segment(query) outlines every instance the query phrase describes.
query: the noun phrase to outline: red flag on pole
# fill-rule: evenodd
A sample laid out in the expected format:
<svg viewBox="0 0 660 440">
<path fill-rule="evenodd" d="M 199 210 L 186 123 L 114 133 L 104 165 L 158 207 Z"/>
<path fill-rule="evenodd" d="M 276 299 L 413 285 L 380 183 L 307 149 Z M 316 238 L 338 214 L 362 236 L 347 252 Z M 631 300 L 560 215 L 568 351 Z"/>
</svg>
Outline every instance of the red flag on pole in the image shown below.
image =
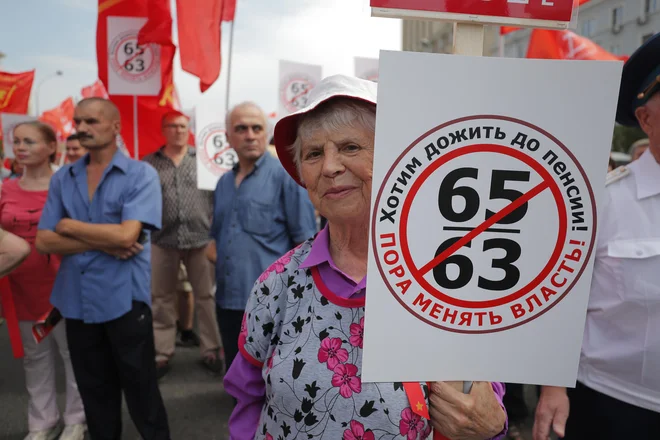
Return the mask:
<svg viewBox="0 0 660 440">
<path fill-rule="evenodd" d="M 221 67 L 221 21 L 231 22 L 235 19 L 236 0 L 177 0 L 177 15 L 180 56 L 183 70 L 196 76 L 200 79 L 200 89 L 203 93 L 219 78 Z"/>
<path fill-rule="evenodd" d="M 182 69 L 200 78 L 200 89 L 203 93 L 219 78 L 221 63 L 221 20 L 223 16 L 223 0 L 177 0 L 177 13 L 179 46 Z"/>
<path fill-rule="evenodd" d="M 527 55 L 527 58 L 555 59 L 578 60 L 604 60 L 619 61 L 621 58 L 608 52 L 588 39 L 578 35 L 571 31 L 559 31 L 536 29 L 531 34 Z"/>
<path fill-rule="evenodd" d="M 164 46 L 174 47 L 172 40 L 172 20 L 170 8 L 170 4 L 168 0 L 146 0 L 148 21 L 142 28 L 138 35 L 138 44 L 143 45 L 148 43 L 152 43 Z"/>
<path fill-rule="evenodd" d="M 141 96 L 137 98 L 138 141 L 140 158 L 158 149 L 163 143 L 160 126 L 162 115 L 174 109 L 180 109 L 173 81 L 173 60 L 175 47 L 171 42 L 171 27 L 158 22 L 158 20 L 171 21 L 169 0 L 99 0 L 97 32 L 97 56 L 99 77 L 107 89 L 108 81 L 108 61 L 107 16 L 130 17 L 146 17 L 147 22 L 137 37 L 144 40 L 161 44 L 160 56 L 161 86 L 160 96 Z M 110 98 L 120 110 L 122 121 L 122 138 L 129 153 L 134 151 L 134 116 L 133 96 L 119 95 L 110 95 Z"/>
<path fill-rule="evenodd" d="M 35 70 L 26 72 L 13 74 L 15 73 L 0 72 L 0 112 L 22 114 L 27 114 L 29 105 L 29 100 L 35 72 Z"/>
<path fill-rule="evenodd" d="M 222 22 L 233 22 L 235 17 L 236 5 L 236 0 L 224 0 L 222 10 Z"/>
<path fill-rule="evenodd" d="M 105 87 L 101 81 L 97 80 L 94 84 L 82 88 L 81 93 L 82 97 L 85 98 L 95 97 L 99 97 L 107 99 L 110 98 Z"/>
</svg>

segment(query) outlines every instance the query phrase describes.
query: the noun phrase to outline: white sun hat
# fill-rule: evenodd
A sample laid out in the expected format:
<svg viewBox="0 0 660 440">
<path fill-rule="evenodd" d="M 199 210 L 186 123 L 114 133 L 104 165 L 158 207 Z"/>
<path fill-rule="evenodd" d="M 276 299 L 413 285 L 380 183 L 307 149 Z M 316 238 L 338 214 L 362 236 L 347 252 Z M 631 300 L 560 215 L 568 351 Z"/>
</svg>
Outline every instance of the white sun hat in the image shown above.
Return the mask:
<svg viewBox="0 0 660 440">
<path fill-rule="evenodd" d="M 373 104 L 377 104 L 377 84 L 371 81 L 344 75 L 334 75 L 324 79 L 313 89 L 308 94 L 308 105 L 304 108 L 293 113 L 283 118 L 276 124 L 274 132 L 274 142 L 279 159 L 285 169 L 299 185 L 305 186 L 301 183 L 290 147 L 296 140 L 299 118 L 303 115 L 314 110 L 321 104 L 331 99 L 342 97 L 354 99 Z"/>
</svg>

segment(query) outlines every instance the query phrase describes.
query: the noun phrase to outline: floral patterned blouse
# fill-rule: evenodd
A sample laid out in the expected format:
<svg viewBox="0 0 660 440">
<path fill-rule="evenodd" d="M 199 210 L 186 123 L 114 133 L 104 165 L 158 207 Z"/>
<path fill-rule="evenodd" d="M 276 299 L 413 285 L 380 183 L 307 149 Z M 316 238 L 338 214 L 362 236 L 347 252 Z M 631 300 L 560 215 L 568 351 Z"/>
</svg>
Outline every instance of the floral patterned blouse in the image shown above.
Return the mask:
<svg viewBox="0 0 660 440">
<path fill-rule="evenodd" d="M 243 358 L 238 362 L 248 362 L 260 370 L 265 389 L 265 394 L 254 439 L 326 439 L 361 440 L 384 439 L 425 439 L 431 436 L 431 427 L 429 422 L 412 411 L 402 383 L 361 383 L 361 371 L 364 325 L 364 299 L 345 298 L 334 293 L 326 285 L 321 277 L 318 267 L 300 268 L 301 264 L 310 253 L 314 241 L 310 240 L 288 253 L 272 265 L 259 279 L 250 295 L 244 318 L 239 345 Z M 228 376 L 239 376 L 233 364 Z M 428 389 L 425 383 L 422 387 L 428 405 Z M 231 425 L 236 419 L 232 416 Z"/>
</svg>

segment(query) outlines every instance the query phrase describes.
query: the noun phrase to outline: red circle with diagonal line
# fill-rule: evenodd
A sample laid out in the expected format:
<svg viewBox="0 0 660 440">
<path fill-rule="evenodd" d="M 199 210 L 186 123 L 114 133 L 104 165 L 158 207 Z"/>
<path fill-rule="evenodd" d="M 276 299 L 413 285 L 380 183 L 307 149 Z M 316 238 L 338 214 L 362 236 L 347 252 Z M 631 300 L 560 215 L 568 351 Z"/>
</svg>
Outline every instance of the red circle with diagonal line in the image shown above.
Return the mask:
<svg viewBox="0 0 660 440">
<path fill-rule="evenodd" d="M 448 121 L 425 132 L 402 151 L 391 144 L 393 160 L 379 177 L 378 157 L 373 179 L 381 182 L 376 190 L 371 220 L 371 251 L 383 286 L 404 309 L 422 322 L 445 331 L 468 334 L 501 332 L 527 323 L 543 315 L 562 301 L 578 283 L 591 260 L 596 236 L 597 216 L 594 193 L 585 170 L 570 149 L 551 133 L 526 121 L 498 115 L 475 115 Z"/>
<path fill-rule="evenodd" d="M 559 187 L 548 171 L 526 154 L 516 150 L 499 145 L 487 144 L 480 144 L 464 147 L 446 154 L 426 168 L 414 182 L 402 206 L 400 228 L 401 253 L 407 266 L 415 279 L 426 291 L 440 300 L 458 307 L 473 308 L 480 308 L 498 306 L 514 301 L 524 296 L 540 284 L 549 274 L 560 258 L 567 231 L 566 207 Z M 423 272 L 415 266 L 408 243 L 408 220 L 413 199 L 423 184 L 438 168 L 456 158 L 464 155 L 485 152 L 503 154 L 522 161 L 541 176 L 543 182 L 527 193 L 537 190 L 538 194 L 547 188 L 551 191 L 556 204 L 559 215 L 559 232 L 556 244 L 548 262 L 540 273 L 530 282 L 520 289 L 504 297 L 485 301 L 470 301 L 458 299 L 440 291 L 429 283 L 424 277 L 427 270 Z M 471 233 L 465 236 L 463 240 L 470 236 L 470 240 L 480 234 L 475 232 L 481 228 L 486 229 L 488 223 L 492 224 L 496 223 L 497 219 L 506 215 L 501 212 L 484 222 Z M 448 257 L 454 252 L 448 252 L 440 255 L 426 266 L 439 264 L 443 259 Z M 462 246 L 460 241 L 447 250 L 458 249 Z M 509 211 L 515 210 L 509 207 Z M 521 204 L 525 202 L 518 200 Z M 432 264 L 436 260 L 436 264 Z"/>
</svg>

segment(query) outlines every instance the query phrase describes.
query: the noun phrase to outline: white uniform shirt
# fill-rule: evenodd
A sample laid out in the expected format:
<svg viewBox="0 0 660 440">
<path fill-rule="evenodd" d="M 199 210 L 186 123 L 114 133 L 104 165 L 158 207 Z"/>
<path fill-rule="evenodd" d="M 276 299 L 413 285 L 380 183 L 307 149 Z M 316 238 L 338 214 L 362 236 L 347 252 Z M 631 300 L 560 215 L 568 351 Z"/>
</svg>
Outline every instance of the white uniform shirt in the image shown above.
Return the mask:
<svg viewBox="0 0 660 440">
<path fill-rule="evenodd" d="M 578 376 L 578 380 L 590 388 L 629 404 L 660 412 L 660 165 L 647 150 L 641 158 L 627 166 L 630 172 L 607 186 L 600 216 L 596 256 Z"/>
</svg>

